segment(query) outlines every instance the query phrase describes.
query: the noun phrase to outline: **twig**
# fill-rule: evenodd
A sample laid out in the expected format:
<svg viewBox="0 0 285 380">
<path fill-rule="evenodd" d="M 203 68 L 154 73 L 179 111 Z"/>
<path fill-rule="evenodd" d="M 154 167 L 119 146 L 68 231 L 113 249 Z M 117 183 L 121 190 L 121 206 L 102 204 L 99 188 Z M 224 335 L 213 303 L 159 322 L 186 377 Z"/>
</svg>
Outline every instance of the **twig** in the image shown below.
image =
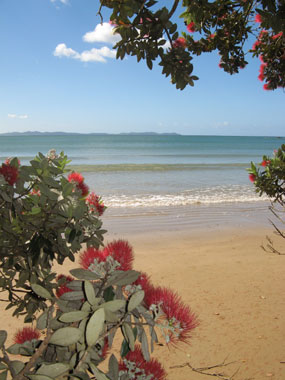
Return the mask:
<svg viewBox="0 0 285 380">
<path fill-rule="evenodd" d="M 216 377 L 222 380 L 232 380 L 239 370 L 239 368 L 235 371 L 233 375 L 229 376 L 226 375 L 222 373 L 216 373 L 210 372 L 212 373 L 206 372 L 213 369 L 218 368 L 224 367 L 237 362 L 231 362 L 225 363 L 226 359 L 220 364 L 217 364 L 212 366 L 208 366 L 204 367 L 196 368 L 191 365 L 189 361 L 183 364 L 170 367 L 170 369 L 188 367 L 194 372 L 204 375 Z"/>
</svg>

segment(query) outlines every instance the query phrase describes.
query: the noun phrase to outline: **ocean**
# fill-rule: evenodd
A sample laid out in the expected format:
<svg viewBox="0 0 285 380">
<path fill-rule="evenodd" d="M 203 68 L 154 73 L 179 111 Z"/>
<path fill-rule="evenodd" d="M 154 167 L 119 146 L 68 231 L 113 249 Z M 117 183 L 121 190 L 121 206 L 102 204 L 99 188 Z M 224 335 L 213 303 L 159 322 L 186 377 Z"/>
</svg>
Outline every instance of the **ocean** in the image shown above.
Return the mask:
<svg viewBox="0 0 285 380">
<path fill-rule="evenodd" d="M 64 151 L 72 161 L 70 165 L 73 169 L 82 173 L 91 190 L 102 197 L 112 216 L 125 215 L 161 215 L 168 214 L 186 220 L 211 206 L 220 210 L 235 209 L 244 214 L 244 210 L 267 208 L 268 201 L 265 197 L 261 198 L 255 193 L 253 184 L 249 181 L 246 169 L 250 167 L 250 162 L 261 163 L 263 155 L 272 155 L 274 150 L 285 142 L 285 138 L 269 137 L 193 136 L 171 135 L 80 135 L 42 135 L 0 136 L 0 156 L 1 162 L 8 157 L 17 156 L 24 165 L 40 151 L 45 155 L 52 147 L 58 152 Z M 207 221 L 211 219 L 208 214 Z"/>
</svg>

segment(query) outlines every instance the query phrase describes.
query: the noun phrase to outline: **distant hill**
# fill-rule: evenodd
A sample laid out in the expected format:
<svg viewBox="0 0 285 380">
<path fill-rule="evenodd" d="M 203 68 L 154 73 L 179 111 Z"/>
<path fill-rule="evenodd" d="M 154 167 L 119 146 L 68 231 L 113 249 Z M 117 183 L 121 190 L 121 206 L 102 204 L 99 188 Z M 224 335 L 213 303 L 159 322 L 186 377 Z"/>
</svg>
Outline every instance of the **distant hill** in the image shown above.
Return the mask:
<svg viewBox="0 0 285 380">
<path fill-rule="evenodd" d="M 162 135 L 170 136 L 177 135 L 181 135 L 177 133 L 166 133 L 146 132 L 139 132 L 121 133 L 117 134 L 101 133 L 85 133 L 65 132 L 47 132 L 31 131 L 27 131 L 25 132 L 16 132 L 4 133 L 0 133 L 0 136 L 26 136 L 24 135 L 31 136 L 38 136 L 65 135 L 96 135 L 100 136 L 109 135 L 135 135 L 143 136 Z"/>
</svg>

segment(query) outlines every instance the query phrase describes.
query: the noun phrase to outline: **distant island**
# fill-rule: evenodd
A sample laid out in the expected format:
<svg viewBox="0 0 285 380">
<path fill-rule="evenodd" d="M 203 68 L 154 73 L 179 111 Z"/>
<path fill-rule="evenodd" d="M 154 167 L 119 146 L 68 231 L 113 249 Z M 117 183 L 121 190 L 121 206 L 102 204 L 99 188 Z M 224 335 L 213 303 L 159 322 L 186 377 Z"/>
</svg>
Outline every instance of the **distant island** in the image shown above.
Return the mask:
<svg viewBox="0 0 285 380">
<path fill-rule="evenodd" d="M 123 136 L 130 135 L 148 136 L 157 135 L 171 136 L 175 135 L 180 136 L 180 134 L 176 133 L 168 133 L 146 132 L 139 132 L 119 133 L 115 134 L 109 133 L 87 133 L 65 132 L 49 132 L 31 131 L 27 131 L 25 132 L 16 132 L 4 133 L 0 133 L 0 136 L 22 136 L 26 135 L 31 136 L 39 136 L 37 135 L 43 136 L 58 135 L 56 136 L 63 135 L 94 135 L 98 136 L 111 135 L 125 135 Z"/>
</svg>

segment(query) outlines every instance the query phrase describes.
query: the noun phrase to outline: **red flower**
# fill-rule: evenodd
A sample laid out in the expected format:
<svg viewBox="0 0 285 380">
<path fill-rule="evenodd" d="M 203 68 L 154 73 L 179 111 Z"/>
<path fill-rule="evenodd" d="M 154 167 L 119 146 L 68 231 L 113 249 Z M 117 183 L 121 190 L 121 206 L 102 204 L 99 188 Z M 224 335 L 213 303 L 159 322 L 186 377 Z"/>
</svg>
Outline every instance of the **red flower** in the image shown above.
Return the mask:
<svg viewBox="0 0 285 380">
<path fill-rule="evenodd" d="M 255 182 L 256 178 L 256 175 L 252 174 L 249 174 L 249 179 L 251 182 Z"/>
<path fill-rule="evenodd" d="M 187 25 L 187 29 L 189 33 L 194 33 L 195 31 L 195 23 L 193 22 L 191 22 Z"/>
<path fill-rule="evenodd" d="M 69 173 L 68 180 L 69 182 L 74 183 L 76 184 L 77 190 L 78 188 L 81 192 L 83 197 L 87 195 L 89 191 L 89 190 L 88 186 L 84 183 L 84 178 L 80 173 L 74 172 L 70 174 Z"/>
<path fill-rule="evenodd" d="M 88 184 L 87 186 L 84 182 L 82 182 L 78 184 L 77 187 L 77 188 L 81 190 L 82 195 L 84 198 L 87 194 L 88 196 L 89 190 Z"/>
<path fill-rule="evenodd" d="M 259 73 L 260 73 L 258 77 L 259 80 L 262 81 L 263 81 L 265 77 L 264 76 L 264 71 L 267 65 L 265 64 L 261 64 L 263 65 L 260 65 Z"/>
<path fill-rule="evenodd" d="M 88 269 L 95 259 L 99 262 L 105 262 L 108 256 L 110 256 L 121 265 L 115 269 L 125 271 L 132 269 L 132 263 L 134 258 L 133 255 L 133 251 L 130 245 L 125 241 L 121 240 L 117 240 L 110 243 L 102 250 L 98 250 L 92 247 L 83 252 L 80 256 L 80 264 L 83 269 Z"/>
<path fill-rule="evenodd" d="M 263 85 L 263 89 L 267 91 L 270 90 L 272 90 L 271 86 L 270 88 L 270 83 L 266 83 Z"/>
<path fill-rule="evenodd" d="M 103 250 L 106 257 L 110 255 L 118 262 L 121 264 L 120 267 L 117 268 L 118 270 L 127 271 L 132 269 L 132 263 L 134 259 L 133 252 L 132 248 L 127 241 L 122 240 L 118 240 L 110 243 L 106 246 L 104 250 Z"/>
<path fill-rule="evenodd" d="M 119 371 L 123 371 L 126 375 L 130 375 L 127 377 L 135 380 L 148 377 L 154 380 L 166 380 L 166 373 L 164 369 L 160 363 L 155 359 L 151 359 L 150 361 L 146 361 L 143 356 L 142 352 L 139 346 L 137 344 L 134 351 L 129 351 L 125 358 L 120 360 L 119 365 Z M 135 368 L 133 367 L 135 363 Z"/>
<path fill-rule="evenodd" d="M 12 186 L 17 182 L 18 176 L 18 167 L 10 164 L 11 160 L 11 159 L 8 158 L 2 165 L 0 168 L 0 174 L 2 174 L 8 184 Z M 18 159 L 18 164 L 19 166 L 20 162 Z"/>
<path fill-rule="evenodd" d="M 274 40 L 282 36 L 283 34 L 283 32 L 279 32 L 278 34 L 272 36 L 272 40 L 273 38 Z"/>
<path fill-rule="evenodd" d="M 64 294 L 73 290 L 69 288 L 68 288 L 67 284 L 70 282 L 74 281 L 74 278 L 70 276 L 66 276 L 62 274 L 61 274 L 57 276 L 57 281 L 58 281 L 63 278 L 65 281 L 56 291 L 56 296 L 59 298 Z"/>
<path fill-rule="evenodd" d="M 257 23 L 261 23 L 262 21 L 261 15 L 260 14 L 256 14 L 255 18 L 255 22 Z"/>
<path fill-rule="evenodd" d="M 86 198 L 86 202 L 89 206 L 89 209 L 93 212 L 97 212 L 99 215 L 100 216 L 104 213 L 106 206 L 105 208 L 104 204 L 99 196 L 98 196 L 93 192 L 89 194 L 90 195 Z"/>
<path fill-rule="evenodd" d="M 256 47 L 260 45 L 261 43 L 261 41 L 260 40 L 256 40 L 253 45 L 252 48 L 252 50 L 256 50 Z"/>
<path fill-rule="evenodd" d="M 80 265 L 83 269 L 88 269 L 89 267 L 94 261 L 96 259 L 100 262 L 105 260 L 101 250 L 98 250 L 92 247 L 90 247 L 80 255 L 79 261 Z"/>
<path fill-rule="evenodd" d="M 163 333 L 167 343 L 171 343 L 175 344 L 181 341 L 187 343 L 190 338 L 193 329 L 198 326 L 198 322 L 197 318 L 187 305 L 184 304 L 178 294 L 170 289 L 163 287 L 153 288 L 146 292 L 144 300 L 148 309 L 153 311 L 157 316 L 157 323 L 162 326 Z"/>
<path fill-rule="evenodd" d="M 15 335 L 14 338 L 14 342 L 18 344 L 22 344 L 28 341 L 30 341 L 34 339 L 36 339 L 36 340 L 40 338 L 40 334 L 38 330 L 31 327 L 24 327 L 23 329 L 19 330 L 18 331 Z"/>
<path fill-rule="evenodd" d="M 70 182 L 74 182 L 78 184 L 82 183 L 84 181 L 84 177 L 79 173 L 75 172 L 68 174 L 68 181 Z"/>
<path fill-rule="evenodd" d="M 263 160 L 261 164 L 261 166 L 265 167 L 269 165 L 270 164 L 270 160 Z"/>
<path fill-rule="evenodd" d="M 173 47 L 176 48 L 180 48 L 180 47 L 185 49 L 187 45 L 187 43 L 185 39 L 186 38 L 180 37 L 176 39 L 173 43 Z"/>
<path fill-rule="evenodd" d="M 153 285 L 152 285 L 149 277 L 146 273 L 142 272 L 141 273 L 139 277 L 132 285 L 141 286 L 142 290 L 146 291 L 144 292 L 147 293 L 152 287 L 153 289 Z"/>
</svg>

